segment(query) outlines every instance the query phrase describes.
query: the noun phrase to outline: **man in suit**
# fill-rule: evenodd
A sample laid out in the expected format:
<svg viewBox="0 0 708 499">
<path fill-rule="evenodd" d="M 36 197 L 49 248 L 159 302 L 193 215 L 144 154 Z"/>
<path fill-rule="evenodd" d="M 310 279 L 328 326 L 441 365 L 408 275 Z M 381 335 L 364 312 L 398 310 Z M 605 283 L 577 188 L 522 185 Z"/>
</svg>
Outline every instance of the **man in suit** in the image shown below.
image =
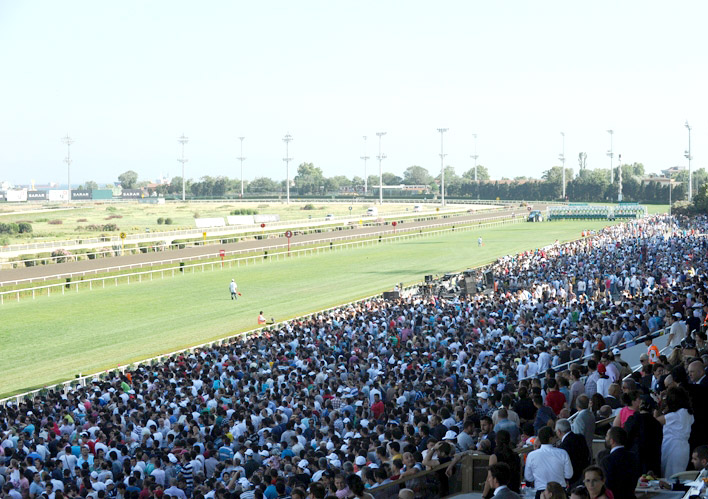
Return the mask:
<svg viewBox="0 0 708 499">
<path fill-rule="evenodd" d="M 708 377 L 705 372 L 705 366 L 701 360 L 694 360 L 688 367 L 688 375 L 690 379 L 692 384 L 704 386 L 708 386 Z"/>
<path fill-rule="evenodd" d="M 620 427 L 611 427 L 607 432 L 605 439 L 605 443 L 606 447 L 610 448 L 610 452 L 601 462 L 601 467 L 604 469 L 606 478 L 605 484 L 608 489 L 610 489 L 615 497 L 633 499 L 635 498 L 635 490 L 640 474 L 638 461 L 635 455 L 626 449 L 627 435 L 626 431 Z"/>
<path fill-rule="evenodd" d="M 589 451 L 592 452 L 592 444 L 594 436 L 595 426 L 595 416 L 589 408 L 589 399 L 587 395 L 584 394 L 577 397 L 576 404 L 577 414 L 571 425 L 573 433 L 583 436 L 585 438 Z"/>
<path fill-rule="evenodd" d="M 519 495 L 508 488 L 507 485 L 510 479 L 511 473 L 510 467 L 506 463 L 501 462 L 491 465 L 488 469 L 487 481 L 491 489 L 494 489 L 494 499 L 520 499 Z"/>
<path fill-rule="evenodd" d="M 584 436 L 576 434 L 571 431 L 571 423 L 566 419 L 559 419 L 556 423 L 555 429 L 558 440 L 558 447 L 566 451 L 570 458 L 573 469 L 573 474 L 569 482 L 572 489 L 582 477 L 582 472 L 590 463 L 590 453 Z"/>
</svg>

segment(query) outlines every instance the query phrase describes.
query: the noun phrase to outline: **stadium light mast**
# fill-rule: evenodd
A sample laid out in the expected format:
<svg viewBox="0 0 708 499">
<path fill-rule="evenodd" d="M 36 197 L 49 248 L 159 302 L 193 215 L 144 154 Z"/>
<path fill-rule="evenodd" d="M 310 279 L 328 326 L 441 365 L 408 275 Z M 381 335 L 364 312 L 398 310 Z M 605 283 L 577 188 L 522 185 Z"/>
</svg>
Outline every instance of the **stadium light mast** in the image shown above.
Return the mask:
<svg viewBox="0 0 708 499">
<path fill-rule="evenodd" d="M 564 132 L 560 132 L 562 139 L 562 151 L 559 157 L 560 162 L 561 160 L 562 172 L 562 198 L 565 202 L 566 196 L 566 182 L 565 161 L 565 157 L 564 153 L 565 147 L 565 136 Z"/>
<path fill-rule="evenodd" d="M 241 136 L 242 137 L 238 137 L 240 141 L 240 155 L 237 159 L 240 161 L 240 165 L 241 187 L 241 197 L 243 200 L 244 194 L 243 170 L 243 162 L 246 158 L 243 155 L 243 141 L 245 137 Z"/>
<path fill-rule="evenodd" d="M 445 199 L 444 164 L 444 158 L 445 156 L 443 148 L 443 139 L 444 133 L 448 131 L 448 128 L 438 128 L 437 130 L 440 134 L 440 144 L 441 150 L 440 154 L 441 164 L 441 203 L 444 208 L 445 205 Z"/>
<path fill-rule="evenodd" d="M 182 164 L 182 201 L 185 202 L 186 200 L 186 192 L 185 185 L 186 187 L 185 170 L 185 164 L 188 160 L 185 157 L 185 144 L 189 142 L 189 139 L 183 133 L 179 138 L 178 136 L 178 141 L 181 145 L 181 158 L 177 160 Z"/>
<path fill-rule="evenodd" d="M 367 160 L 371 158 L 366 154 L 367 146 L 366 148 L 367 140 L 367 136 L 363 136 L 364 144 L 364 156 L 359 157 L 364 161 L 364 194 L 366 197 L 368 189 L 367 187 L 368 185 L 367 172 Z"/>
<path fill-rule="evenodd" d="M 618 190 L 618 202 L 622 202 L 623 198 L 622 187 L 622 169 L 621 158 L 621 154 L 619 154 L 618 157 L 618 185 L 619 183 Z"/>
<path fill-rule="evenodd" d="M 71 203 L 71 195 L 70 168 L 72 160 L 70 154 L 70 148 L 74 141 L 68 134 L 60 140 L 67 145 L 67 155 L 64 161 L 66 162 L 67 166 L 67 174 L 68 196 L 68 202 Z"/>
<path fill-rule="evenodd" d="M 478 183 L 477 168 L 477 162 L 478 158 L 477 149 L 477 135 L 476 133 L 471 135 L 474 137 L 474 154 L 470 156 L 474 161 L 474 179 L 475 183 Z"/>
<path fill-rule="evenodd" d="M 607 155 L 610 159 L 610 182 L 611 186 L 614 182 L 613 161 L 613 136 L 614 132 L 612 129 L 608 130 L 607 131 L 607 132 L 610 136 L 610 149 L 607 153 Z"/>
<path fill-rule="evenodd" d="M 692 200 L 692 179 L 691 162 L 692 158 L 691 151 L 691 131 L 692 129 L 687 120 L 685 126 L 688 132 L 688 150 L 686 150 L 684 155 L 687 160 L 688 158 L 688 197 L 687 199 L 690 203 Z"/>
<path fill-rule="evenodd" d="M 289 189 L 290 185 L 289 166 L 289 162 L 293 159 L 289 155 L 289 142 L 293 140 L 292 136 L 288 132 L 282 140 L 286 143 L 286 155 L 283 159 L 286 163 L 286 190 L 287 204 L 291 203 L 290 202 L 290 198 Z"/>
<path fill-rule="evenodd" d="M 380 178 L 379 187 L 379 204 L 383 205 L 382 204 L 383 200 L 382 192 L 383 193 L 382 169 L 382 160 L 386 158 L 387 156 L 381 152 L 381 141 L 382 137 L 386 135 L 387 132 L 375 132 L 379 139 L 379 152 L 377 157 L 379 164 L 379 174 Z"/>
</svg>

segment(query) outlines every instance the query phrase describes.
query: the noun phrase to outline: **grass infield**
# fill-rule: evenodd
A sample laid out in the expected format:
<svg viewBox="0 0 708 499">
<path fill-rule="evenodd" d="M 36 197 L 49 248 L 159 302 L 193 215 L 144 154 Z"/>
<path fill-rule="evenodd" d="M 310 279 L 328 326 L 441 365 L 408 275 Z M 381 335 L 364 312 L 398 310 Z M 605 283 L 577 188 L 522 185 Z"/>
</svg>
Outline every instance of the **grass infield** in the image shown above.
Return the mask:
<svg viewBox="0 0 708 499">
<path fill-rule="evenodd" d="M 606 222 L 525 223 L 476 231 L 452 232 L 441 235 L 274 262 L 260 263 L 246 267 L 192 273 L 115 287 L 6 303 L 0 308 L 3 326 L 0 331 L 0 398 L 72 378 L 78 373 L 89 374 L 255 328 L 259 310 L 267 317 L 280 321 L 365 297 L 392 288 L 395 283 L 411 283 L 423 280 L 424 275 L 457 271 L 485 264 L 500 256 L 577 238 L 583 229 L 600 229 Z M 231 301 L 228 288 L 231 278 L 235 278 L 243 295 L 238 301 Z M 478 236 L 483 236 L 484 247 L 477 246 Z"/>
</svg>

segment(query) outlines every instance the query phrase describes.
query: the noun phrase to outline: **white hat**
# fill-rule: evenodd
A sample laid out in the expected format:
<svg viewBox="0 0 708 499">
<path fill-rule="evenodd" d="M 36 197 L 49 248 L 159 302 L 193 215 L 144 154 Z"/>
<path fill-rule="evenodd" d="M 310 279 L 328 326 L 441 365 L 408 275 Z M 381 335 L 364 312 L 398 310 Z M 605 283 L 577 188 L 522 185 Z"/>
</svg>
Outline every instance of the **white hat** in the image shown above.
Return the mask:
<svg viewBox="0 0 708 499">
<path fill-rule="evenodd" d="M 245 455 L 250 456 L 254 454 L 254 451 L 252 449 L 248 449 L 245 451 Z"/>
<path fill-rule="evenodd" d="M 355 460 L 355 464 L 358 466 L 364 466 L 366 463 L 366 458 L 363 456 L 357 456 Z"/>
<path fill-rule="evenodd" d="M 169 453 L 168 456 L 169 461 L 174 464 L 175 463 L 177 463 L 177 459 L 175 455 L 171 453 Z"/>
<path fill-rule="evenodd" d="M 486 399 L 488 398 L 488 394 L 485 392 L 481 392 L 477 394 L 478 399 L 479 398 Z"/>
<path fill-rule="evenodd" d="M 674 317 L 678 318 L 682 318 L 682 314 L 677 312 L 678 313 L 673 314 Z"/>
<path fill-rule="evenodd" d="M 309 464 L 307 460 L 303 459 L 298 462 L 297 466 L 303 469 L 307 468 Z"/>
<path fill-rule="evenodd" d="M 612 351 L 613 354 L 616 355 L 620 355 L 621 353 L 620 349 L 618 348 L 614 348 Z"/>
<path fill-rule="evenodd" d="M 443 439 L 444 440 L 456 440 L 457 436 L 457 435 L 454 431 L 450 430 L 448 430 L 445 435 Z"/>
</svg>

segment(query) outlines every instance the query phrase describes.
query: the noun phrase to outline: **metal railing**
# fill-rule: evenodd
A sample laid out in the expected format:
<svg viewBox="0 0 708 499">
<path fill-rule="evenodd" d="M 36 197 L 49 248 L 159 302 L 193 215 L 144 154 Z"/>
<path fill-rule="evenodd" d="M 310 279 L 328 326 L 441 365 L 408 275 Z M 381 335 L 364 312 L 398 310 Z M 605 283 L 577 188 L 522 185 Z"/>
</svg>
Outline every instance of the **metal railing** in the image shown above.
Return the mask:
<svg viewBox="0 0 708 499">
<path fill-rule="evenodd" d="M 46 276 L 12 280 L 0 281 L 0 286 L 15 285 L 57 279 L 80 277 L 93 274 L 116 272 L 136 268 L 142 268 L 149 266 L 167 265 L 180 261 L 191 261 L 199 259 L 217 258 L 220 254 L 216 252 L 188 257 L 176 258 L 170 258 L 156 261 L 104 267 L 82 271 L 61 273 Z M 454 226 L 459 224 L 460 228 L 472 225 L 476 228 L 495 222 L 517 223 L 524 220 L 520 217 L 513 219 L 507 216 L 498 216 L 496 217 L 489 217 L 472 221 L 451 221 L 419 227 L 397 226 L 395 232 L 406 233 L 424 230 L 431 228 Z M 392 234 L 392 229 L 388 229 L 365 234 L 353 234 L 320 239 L 313 241 L 300 241 L 291 243 L 291 247 L 293 247 L 355 239 L 362 239 Z M 232 255 L 284 248 L 289 245 L 283 244 L 225 251 L 225 255 Z M 199 244 L 188 245 L 190 247 L 216 245 L 221 244 L 221 240 L 208 240 Z M 60 256 L 26 260 L 34 262 L 46 260 L 54 258 L 71 259 L 71 256 Z M 106 252 L 92 253 L 97 256 Z M 87 256 L 87 254 L 73 256 Z"/>
<path fill-rule="evenodd" d="M 201 228 L 179 229 L 168 231 L 127 234 L 125 240 L 133 242 L 147 242 L 164 240 L 179 237 L 200 237 L 204 231 L 209 235 L 238 234 L 251 231 L 258 231 L 258 226 L 254 224 L 246 225 L 229 225 L 217 227 Z M 311 219 L 303 220 L 282 220 L 278 222 L 268 222 L 266 227 L 290 228 L 306 227 L 316 225 L 321 225 L 358 220 L 363 217 L 370 220 L 415 216 L 433 216 L 440 217 L 454 213 L 459 213 L 462 209 L 449 208 L 433 213 L 397 212 L 377 215 L 376 217 L 367 217 L 363 215 L 337 217 L 327 221 L 323 215 L 316 220 Z M 0 247 L 0 254 L 30 250 L 64 249 L 70 247 L 84 247 L 101 244 L 121 244 L 121 239 L 116 235 L 111 236 L 89 237 L 58 241 L 52 241 L 9 245 Z M 500 210 L 506 207 L 499 207 L 491 210 Z"/>
<path fill-rule="evenodd" d="M 481 227 L 518 223 L 518 219 L 511 219 L 481 224 L 458 226 L 430 231 L 393 235 L 383 238 L 383 233 L 376 233 L 373 239 L 369 238 L 358 241 L 342 243 L 335 245 L 331 241 L 329 246 L 319 246 L 283 252 L 258 254 L 240 258 L 231 258 L 222 262 L 216 261 L 199 263 L 188 265 L 182 265 L 183 259 L 172 259 L 171 263 L 180 260 L 180 266 L 170 267 L 126 274 L 99 277 L 72 282 L 66 282 L 0 292 L 0 305 L 4 304 L 8 297 L 14 296 L 19 303 L 21 297 L 31 295 L 32 299 L 36 298 L 37 294 L 51 296 L 53 290 L 59 288 L 62 295 L 73 288 L 77 293 L 82 285 L 92 291 L 95 284 L 101 289 L 105 288 L 106 281 L 113 281 L 117 287 L 121 280 L 125 280 L 127 284 L 131 284 L 131 277 L 134 281 L 142 282 L 143 278 L 149 276 L 149 280 L 153 280 L 155 274 L 160 274 L 160 278 L 164 279 L 166 273 L 171 277 L 175 277 L 175 272 L 182 273 L 189 271 L 196 272 L 200 267 L 202 272 L 206 271 L 208 266 L 213 271 L 216 267 L 223 268 L 226 264 L 230 268 L 255 264 L 259 262 L 277 261 L 293 257 L 313 255 L 352 248 L 396 242 L 407 239 L 440 235 L 447 232 L 477 230 Z M 205 255 L 193 258 L 204 259 Z M 287 245 L 278 245 L 282 248 Z M 274 247 L 268 247 L 268 251 Z"/>
</svg>

